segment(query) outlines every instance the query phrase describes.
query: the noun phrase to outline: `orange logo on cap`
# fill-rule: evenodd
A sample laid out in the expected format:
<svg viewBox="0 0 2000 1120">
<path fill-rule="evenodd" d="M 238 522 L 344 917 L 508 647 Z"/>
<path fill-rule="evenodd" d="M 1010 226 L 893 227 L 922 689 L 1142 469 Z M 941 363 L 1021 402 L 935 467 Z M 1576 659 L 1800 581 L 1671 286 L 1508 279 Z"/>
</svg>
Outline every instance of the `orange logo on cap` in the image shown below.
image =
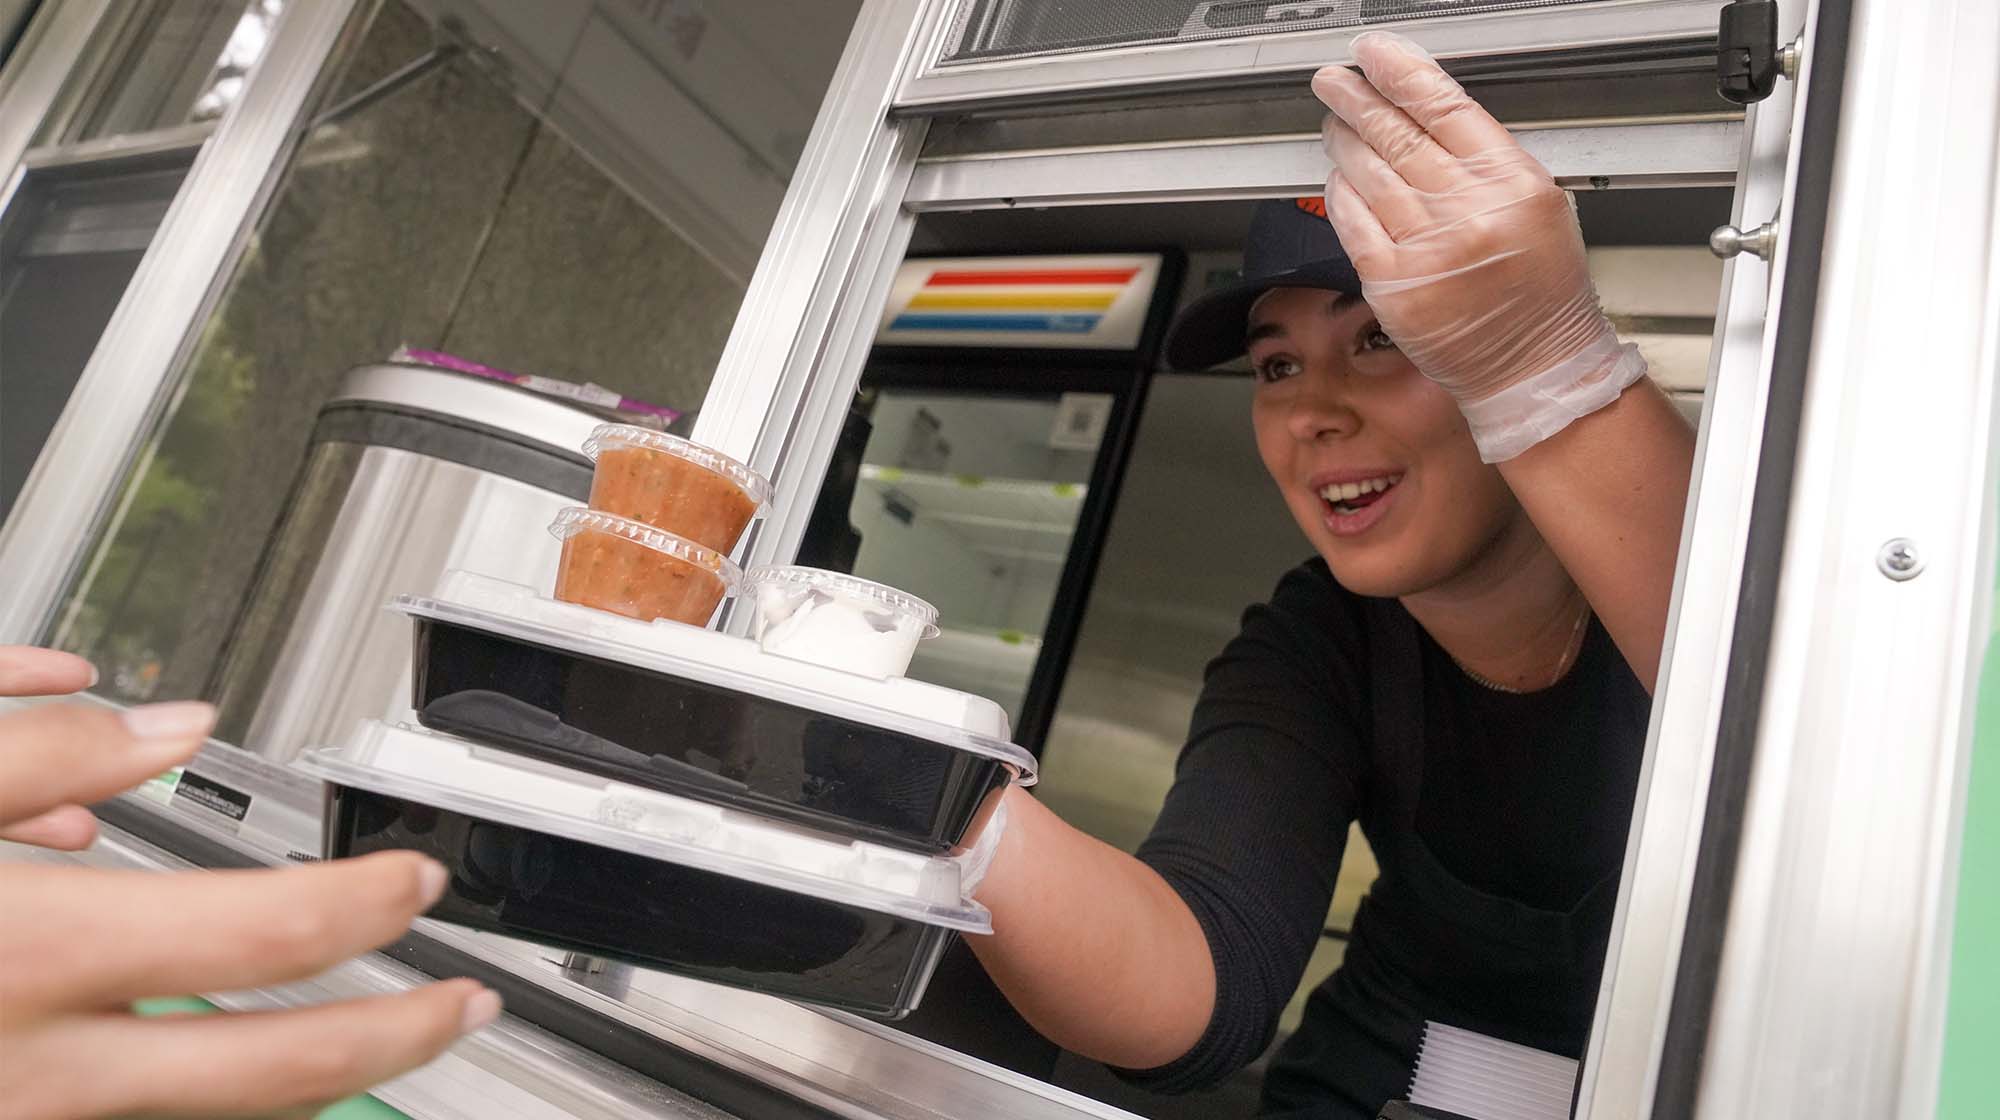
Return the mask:
<svg viewBox="0 0 2000 1120">
<path fill-rule="evenodd" d="M 1300 210 L 1321 218 L 1326 218 L 1328 215 L 1325 201 L 1323 196 L 1315 196 L 1311 197 L 1303 197 L 1295 199 L 1295 204 Z"/>
</svg>

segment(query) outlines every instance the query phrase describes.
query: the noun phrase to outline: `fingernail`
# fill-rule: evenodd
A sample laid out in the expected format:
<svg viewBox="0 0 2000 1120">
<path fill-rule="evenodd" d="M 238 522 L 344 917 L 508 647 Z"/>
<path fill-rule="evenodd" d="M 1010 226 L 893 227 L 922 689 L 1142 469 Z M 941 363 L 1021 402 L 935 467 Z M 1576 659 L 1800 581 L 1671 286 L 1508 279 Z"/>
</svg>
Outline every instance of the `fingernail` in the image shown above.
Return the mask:
<svg viewBox="0 0 2000 1120">
<path fill-rule="evenodd" d="M 441 897 L 448 884 L 448 873 L 445 867 L 434 860 L 426 858 L 420 863 L 419 872 L 420 890 L 424 907 L 427 909 Z"/>
<path fill-rule="evenodd" d="M 489 989 L 483 989 L 464 1003 L 460 1027 L 460 1034 L 470 1034 L 492 1023 L 501 1014 L 502 1002 L 498 994 Z"/>
<path fill-rule="evenodd" d="M 86 685 L 84 686 L 86 690 L 96 687 L 100 682 L 101 676 L 100 670 L 93 664 L 91 667 L 91 673 L 90 678 Z"/>
<path fill-rule="evenodd" d="M 215 709 L 211 704 L 197 701 L 178 701 L 128 708 L 121 715 L 127 729 L 138 738 L 157 740 L 184 740 L 206 736 L 215 723 Z"/>
</svg>

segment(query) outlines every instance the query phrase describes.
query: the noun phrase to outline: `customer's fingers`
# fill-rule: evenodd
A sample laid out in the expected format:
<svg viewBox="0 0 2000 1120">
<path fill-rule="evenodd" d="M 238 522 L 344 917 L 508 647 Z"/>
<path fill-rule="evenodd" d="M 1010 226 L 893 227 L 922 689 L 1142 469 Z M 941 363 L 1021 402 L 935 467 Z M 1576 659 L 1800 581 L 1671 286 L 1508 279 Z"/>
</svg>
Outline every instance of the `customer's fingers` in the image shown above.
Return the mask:
<svg viewBox="0 0 2000 1120">
<path fill-rule="evenodd" d="M 64 805 L 46 811 L 34 817 L 0 828 L 0 840 L 64 851 L 79 851 L 90 846 L 97 836 L 97 822 L 88 810 L 79 805 Z"/>
<path fill-rule="evenodd" d="M 45 1016 L 67 1009 L 121 1006 L 135 999 L 257 987 L 307 976 L 395 939 L 442 894 L 448 873 L 434 861 L 410 852 L 387 853 L 286 869 L 165 874 L 0 864 L 0 962 L 0 1004 L 12 1016 Z"/>
<path fill-rule="evenodd" d="M 214 724 L 214 707 L 200 702 L 177 702 L 122 709 L 74 704 L 43 704 L 0 715 L 0 827 L 18 823 L 63 805 L 88 804 L 112 796 L 186 761 L 197 751 Z"/>
<path fill-rule="evenodd" d="M 430 1061 L 460 1036 L 490 1023 L 500 1010 L 498 996 L 471 980 L 451 980 L 395 995 L 275 1012 L 206 1015 L 159 1020 L 114 1013 L 67 1017 L 13 1039 L 0 1058 L 0 1099 L 9 1101 L 8 1116 L 35 1120 L 141 1114 L 150 1116 L 239 1117 L 308 1110 L 361 1092 Z"/>
<path fill-rule="evenodd" d="M 84 690 L 96 682 L 96 670 L 89 662 L 73 654 L 29 646 L 0 645 L 0 696 L 27 696 L 64 695 Z"/>
</svg>

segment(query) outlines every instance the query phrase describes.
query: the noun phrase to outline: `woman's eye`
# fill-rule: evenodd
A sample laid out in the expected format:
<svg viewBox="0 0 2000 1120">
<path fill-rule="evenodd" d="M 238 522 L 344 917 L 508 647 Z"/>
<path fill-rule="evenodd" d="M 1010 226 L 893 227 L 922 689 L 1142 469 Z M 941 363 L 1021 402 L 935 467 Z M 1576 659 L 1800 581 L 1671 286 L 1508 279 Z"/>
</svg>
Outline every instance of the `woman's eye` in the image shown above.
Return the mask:
<svg viewBox="0 0 2000 1120">
<path fill-rule="evenodd" d="M 1362 349 L 1367 351 L 1388 350 L 1397 349 L 1397 344 L 1378 326 L 1371 326 L 1364 331 L 1361 336 Z"/>
<path fill-rule="evenodd" d="M 1262 383 L 1269 383 L 1286 379 L 1297 374 L 1301 369 L 1298 363 L 1288 358 L 1274 357 L 1256 363 L 1254 367 L 1256 379 Z"/>
</svg>

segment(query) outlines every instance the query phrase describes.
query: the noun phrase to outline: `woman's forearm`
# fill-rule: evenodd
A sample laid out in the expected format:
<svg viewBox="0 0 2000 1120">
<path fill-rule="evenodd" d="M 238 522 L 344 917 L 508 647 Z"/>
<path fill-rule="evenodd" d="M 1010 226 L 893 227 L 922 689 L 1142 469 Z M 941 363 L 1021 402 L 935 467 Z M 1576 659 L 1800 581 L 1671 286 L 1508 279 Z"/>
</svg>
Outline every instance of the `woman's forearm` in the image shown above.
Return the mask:
<svg viewBox="0 0 2000 1120">
<path fill-rule="evenodd" d="M 1584 594 L 1642 684 L 1653 689 L 1662 649 L 1695 447 L 1694 433 L 1657 387 L 1642 378 L 1608 407 L 1583 417 L 1499 468 L 1538 530 Z"/>
<path fill-rule="evenodd" d="M 968 937 L 969 944 L 1008 999 L 1037 1030 L 1070 1051 L 1116 1066 L 1141 1070 L 1167 1064 L 1191 1049 L 1204 1033 L 1214 1008 L 1215 972 L 1206 937 L 1182 898 L 1153 870 L 1130 855 L 1077 830 L 1017 788 L 1006 793 L 1009 820 L 988 873 L 976 895 L 993 912 L 994 935 Z"/>
</svg>

